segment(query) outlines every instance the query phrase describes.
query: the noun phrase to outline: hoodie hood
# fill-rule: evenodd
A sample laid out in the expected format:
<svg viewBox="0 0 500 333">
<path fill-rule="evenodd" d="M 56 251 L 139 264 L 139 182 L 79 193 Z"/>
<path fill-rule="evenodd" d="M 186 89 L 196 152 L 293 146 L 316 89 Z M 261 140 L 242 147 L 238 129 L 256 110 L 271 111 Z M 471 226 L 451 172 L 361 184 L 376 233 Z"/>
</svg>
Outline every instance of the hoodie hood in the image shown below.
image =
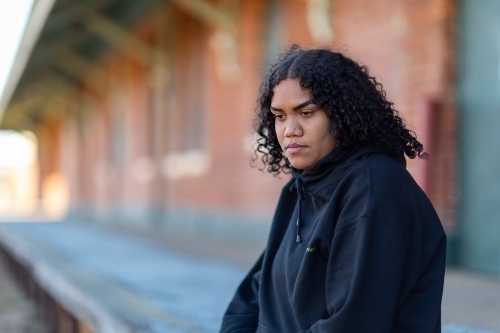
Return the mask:
<svg viewBox="0 0 500 333">
<path fill-rule="evenodd" d="M 292 167 L 292 176 L 295 180 L 302 177 L 302 181 L 307 188 L 310 185 L 319 182 L 325 178 L 334 170 L 341 165 L 347 165 L 369 154 L 381 154 L 389 156 L 395 159 L 405 167 L 406 167 L 406 160 L 403 154 L 396 155 L 384 148 L 376 146 L 363 146 L 359 145 L 347 150 L 341 151 L 335 149 L 330 153 L 319 161 L 312 169 L 306 170 L 300 170 Z M 296 187 L 296 180 L 289 189 L 292 190 Z"/>
</svg>

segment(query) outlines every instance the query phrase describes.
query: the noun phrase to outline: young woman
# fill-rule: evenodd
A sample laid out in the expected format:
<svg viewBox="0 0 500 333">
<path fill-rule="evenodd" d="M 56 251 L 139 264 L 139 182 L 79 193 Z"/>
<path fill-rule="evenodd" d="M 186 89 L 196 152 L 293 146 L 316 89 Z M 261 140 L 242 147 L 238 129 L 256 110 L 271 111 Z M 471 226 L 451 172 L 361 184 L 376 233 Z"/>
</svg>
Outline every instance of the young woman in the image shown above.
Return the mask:
<svg viewBox="0 0 500 333">
<path fill-rule="evenodd" d="M 445 263 L 446 237 L 438 217 L 429 200 L 406 170 L 405 154 L 410 159 L 427 157 L 412 131 L 408 130 L 379 83 L 369 74 L 367 69 L 339 53 L 324 49 L 302 50 L 294 45 L 272 68 L 261 89 L 258 112 L 257 132 L 260 136 L 257 150 L 270 173 L 292 173 L 292 178 L 282 191 L 273 221 L 266 250 L 240 285 L 224 316 L 221 332 L 289 333 L 293 332 L 368 333 L 433 333 L 441 331 L 440 312 Z"/>
</svg>

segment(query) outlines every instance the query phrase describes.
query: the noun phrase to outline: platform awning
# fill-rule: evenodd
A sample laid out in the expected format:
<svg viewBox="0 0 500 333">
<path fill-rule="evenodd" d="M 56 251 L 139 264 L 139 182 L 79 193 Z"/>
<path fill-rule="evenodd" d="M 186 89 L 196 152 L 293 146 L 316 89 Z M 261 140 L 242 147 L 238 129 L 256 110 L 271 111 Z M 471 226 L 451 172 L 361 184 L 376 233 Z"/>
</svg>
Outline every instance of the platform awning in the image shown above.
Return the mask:
<svg viewBox="0 0 500 333">
<path fill-rule="evenodd" d="M 41 122 L 50 110 L 50 103 L 66 97 L 69 93 L 82 89 L 82 80 L 87 80 L 85 86 L 96 92 L 100 91 L 99 85 L 104 81 L 99 62 L 109 49 L 113 49 L 136 55 L 140 61 L 148 64 L 153 57 L 163 57 L 161 53 L 135 36 L 132 32 L 135 26 L 151 13 L 161 7 L 173 5 L 209 26 L 220 27 L 227 30 L 233 29 L 234 24 L 228 12 L 212 5 L 205 0 L 35 0 L 33 8 L 22 41 L 3 94 L 0 99 L 0 129 L 29 130 Z"/>
</svg>

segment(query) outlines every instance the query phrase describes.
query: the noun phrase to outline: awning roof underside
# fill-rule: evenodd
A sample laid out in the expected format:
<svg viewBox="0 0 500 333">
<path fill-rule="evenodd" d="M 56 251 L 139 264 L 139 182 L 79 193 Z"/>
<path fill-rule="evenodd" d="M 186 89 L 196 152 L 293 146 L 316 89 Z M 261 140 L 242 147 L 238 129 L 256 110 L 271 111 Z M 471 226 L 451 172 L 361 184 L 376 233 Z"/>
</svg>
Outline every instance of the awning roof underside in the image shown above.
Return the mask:
<svg viewBox="0 0 500 333">
<path fill-rule="evenodd" d="M 97 63 L 107 50 L 113 47 L 117 47 L 117 43 L 129 43 L 131 48 L 138 47 L 132 43 L 142 43 L 130 32 L 138 22 L 160 6 L 165 6 L 169 3 L 164 0 L 91 0 L 87 1 L 77 0 L 57 0 L 53 6 L 18 80 L 14 85 L 11 96 L 7 101 L 1 127 L 18 130 L 30 129 L 43 119 L 47 110 L 47 104 L 61 95 L 64 90 L 79 88 L 82 78 L 90 72 L 97 69 Z M 148 47 L 143 42 L 140 47 Z"/>
</svg>

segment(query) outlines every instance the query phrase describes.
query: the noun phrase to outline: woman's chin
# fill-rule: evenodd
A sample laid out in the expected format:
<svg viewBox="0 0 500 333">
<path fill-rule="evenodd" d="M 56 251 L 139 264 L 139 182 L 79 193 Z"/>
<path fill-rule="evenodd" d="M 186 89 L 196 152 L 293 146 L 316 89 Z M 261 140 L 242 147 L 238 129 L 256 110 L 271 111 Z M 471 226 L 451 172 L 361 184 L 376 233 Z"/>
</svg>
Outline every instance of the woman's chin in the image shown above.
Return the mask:
<svg viewBox="0 0 500 333">
<path fill-rule="evenodd" d="M 295 169 L 302 170 L 308 170 L 314 167 L 314 165 L 307 161 L 289 159 L 290 163 Z"/>
</svg>

